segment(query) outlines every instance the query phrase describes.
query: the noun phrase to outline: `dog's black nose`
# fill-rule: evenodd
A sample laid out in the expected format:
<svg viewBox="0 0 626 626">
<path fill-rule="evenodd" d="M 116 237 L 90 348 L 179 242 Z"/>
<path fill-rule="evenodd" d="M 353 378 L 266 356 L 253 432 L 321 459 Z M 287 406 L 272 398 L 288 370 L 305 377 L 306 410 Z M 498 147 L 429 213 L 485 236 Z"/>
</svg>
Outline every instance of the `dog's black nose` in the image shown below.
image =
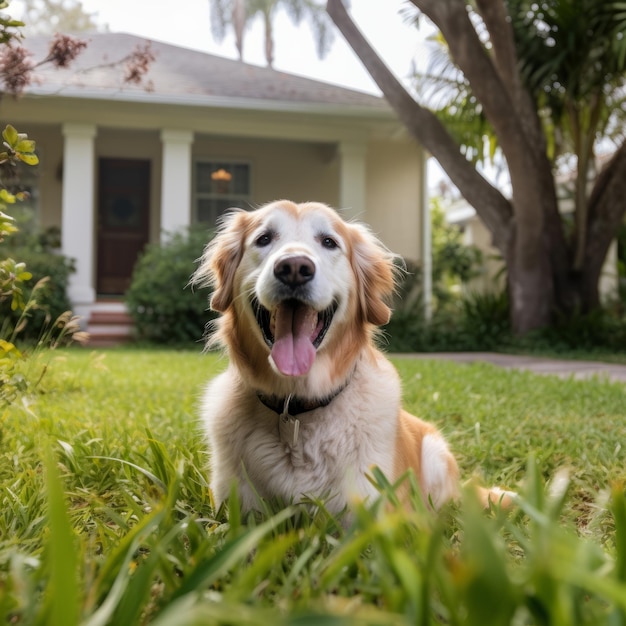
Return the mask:
<svg viewBox="0 0 626 626">
<path fill-rule="evenodd" d="M 279 259 L 274 266 L 274 276 L 284 284 L 292 288 L 300 286 L 311 280 L 315 274 L 315 265 L 308 257 L 302 256 L 286 256 Z"/>
</svg>

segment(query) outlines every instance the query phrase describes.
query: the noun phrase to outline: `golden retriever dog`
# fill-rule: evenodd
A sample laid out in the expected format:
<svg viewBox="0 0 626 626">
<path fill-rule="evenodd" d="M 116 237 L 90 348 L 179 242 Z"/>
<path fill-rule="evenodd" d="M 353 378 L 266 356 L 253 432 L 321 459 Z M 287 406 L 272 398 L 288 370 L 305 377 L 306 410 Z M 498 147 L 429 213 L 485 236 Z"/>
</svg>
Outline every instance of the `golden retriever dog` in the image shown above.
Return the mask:
<svg viewBox="0 0 626 626">
<path fill-rule="evenodd" d="M 394 290 L 394 258 L 364 225 L 344 222 L 336 211 L 322 204 L 278 201 L 251 212 L 241 210 L 228 213 L 213 241 L 206 247 L 193 282 L 212 285 L 211 308 L 221 314 L 212 340 L 227 348 L 229 367 L 209 383 L 203 399 L 203 419 L 210 446 L 211 486 L 217 504 L 226 499 L 235 480 L 244 511 L 258 508 L 258 497 L 293 502 L 307 496 L 324 498 L 330 511 L 340 512 L 356 498 L 371 499 L 378 494 L 367 476 L 376 465 L 392 482 L 412 468 L 426 503 L 436 508 L 457 495 L 459 470 L 446 442 L 438 429 L 401 409 L 401 383 L 393 366 L 374 345 L 375 330 L 388 322 L 391 313 L 388 302 Z M 498 501 L 500 490 L 482 490 L 482 499 Z"/>
</svg>

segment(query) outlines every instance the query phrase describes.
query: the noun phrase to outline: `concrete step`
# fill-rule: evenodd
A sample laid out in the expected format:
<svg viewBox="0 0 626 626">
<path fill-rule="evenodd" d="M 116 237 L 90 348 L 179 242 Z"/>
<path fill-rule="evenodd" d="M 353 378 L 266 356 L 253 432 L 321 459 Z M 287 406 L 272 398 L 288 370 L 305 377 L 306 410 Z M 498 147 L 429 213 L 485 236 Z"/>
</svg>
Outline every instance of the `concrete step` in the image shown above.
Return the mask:
<svg viewBox="0 0 626 626">
<path fill-rule="evenodd" d="M 90 336 L 88 344 L 88 347 L 110 347 L 130 343 L 133 339 L 132 333 L 133 327 L 132 318 L 129 316 L 123 303 L 117 303 L 105 302 L 103 303 L 96 303 L 90 314 L 87 325 L 87 330 Z"/>
</svg>

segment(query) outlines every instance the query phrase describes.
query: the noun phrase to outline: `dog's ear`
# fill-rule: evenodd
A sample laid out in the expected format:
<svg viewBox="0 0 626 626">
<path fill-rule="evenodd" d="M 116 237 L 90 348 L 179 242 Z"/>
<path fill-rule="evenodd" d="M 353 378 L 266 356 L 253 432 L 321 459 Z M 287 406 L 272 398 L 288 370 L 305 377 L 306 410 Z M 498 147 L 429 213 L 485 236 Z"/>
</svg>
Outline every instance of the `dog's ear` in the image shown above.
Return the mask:
<svg viewBox="0 0 626 626">
<path fill-rule="evenodd" d="M 246 232 L 250 214 L 243 210 L 230 210 L 222 219 L 216 235 L 207 246 L 200 260 L 199 266 L 192 279 L 192 283 L 212 287 L 213 291 L 210 302 L 211 308 L 217 312 L 225 312 L 233 301 L 233 290 L 236 271 L 241 260 Z"/>
<path fill-rule="evenodd" d="M 351 260 L 357 283 L 359 306 L 364 320 L 377 326 L 385 325 L 389 320 L 391 315 L 391 310 L 388 304 L 395 289 L 395 267 L 393 262 L 394 256 L 364 225 L 352 223 L 350 227 L 351 251 Z"/>
</svg>

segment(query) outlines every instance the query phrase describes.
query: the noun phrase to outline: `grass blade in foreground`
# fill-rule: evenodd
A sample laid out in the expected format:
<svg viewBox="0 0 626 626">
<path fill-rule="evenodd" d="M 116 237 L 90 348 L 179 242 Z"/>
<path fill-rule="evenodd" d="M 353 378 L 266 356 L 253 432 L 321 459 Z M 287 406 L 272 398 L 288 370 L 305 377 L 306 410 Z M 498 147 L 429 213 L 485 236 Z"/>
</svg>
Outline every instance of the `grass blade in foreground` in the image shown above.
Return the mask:
<svg viewBox="0 0 626 626">
<path fill-rule="evenodd" d="M 50 534 L 47 549 L 50 577 L 47 590 L 46 609 L 47 616 L 43 622 L 46 626 L 75 626 L 79 624 L 80 604 L 80 597 L 78 585 L 78 565 L 77 540 L 70 522 L 65 501 L 63 484 L 58 472 L 54 453 L 47 447 L 46 452 L 46 483 L 48 494 L 48 514 Z"/>
</svg>

